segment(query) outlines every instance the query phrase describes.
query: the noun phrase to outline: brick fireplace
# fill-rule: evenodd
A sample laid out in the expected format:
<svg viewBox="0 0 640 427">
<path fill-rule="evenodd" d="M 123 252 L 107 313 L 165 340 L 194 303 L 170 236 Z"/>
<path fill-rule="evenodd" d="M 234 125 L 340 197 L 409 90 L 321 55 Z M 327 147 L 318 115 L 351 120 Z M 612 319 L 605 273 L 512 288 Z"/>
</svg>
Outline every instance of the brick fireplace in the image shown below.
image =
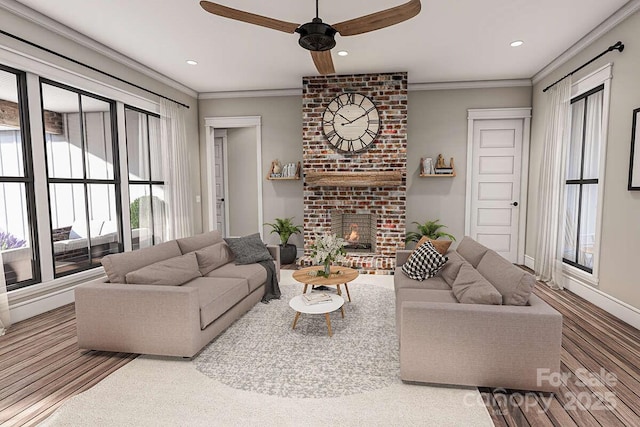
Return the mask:
<svg viewBox="0 0 640 427">
<path fill-rule="evenodd" d="M 305 256 L 301 260 L 302 265 L 310 265 L 310 246 L 316 235 L 333 232 L 344 238 L 355 227 L 360 233 L 359 241 L 350 243 L 347 265 L 365 273 L 389 274 L 395 266 L 395 253 L 398 248 L 404 248 L 406 210 L 407 72 L 394 73 L 303 77 L 303 162 L 302 169 L 304 176 L 304 226 Z M 344 92 L 358 92 L 371 98 L 379 109 L 381 130 L 373 145 L 366 151 L 350 154 L 336 152 L 322 134 L 322 116 L 325 108 L 333 98 Z"/>
</svg>

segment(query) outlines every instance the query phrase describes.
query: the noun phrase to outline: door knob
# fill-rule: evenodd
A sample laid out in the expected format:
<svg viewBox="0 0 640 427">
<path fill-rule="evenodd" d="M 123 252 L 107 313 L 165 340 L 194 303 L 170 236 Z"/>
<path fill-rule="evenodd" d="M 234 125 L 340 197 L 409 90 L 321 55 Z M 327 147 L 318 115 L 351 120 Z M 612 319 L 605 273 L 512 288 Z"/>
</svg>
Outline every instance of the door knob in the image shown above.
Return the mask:
<svg viewBox="0 0 640 427">
<path fill-rule="evenodd" d="M 518 202 L 512 202 L 511 204 L 512 206 L 517 207 L 518 206 Z"/>
</svg>

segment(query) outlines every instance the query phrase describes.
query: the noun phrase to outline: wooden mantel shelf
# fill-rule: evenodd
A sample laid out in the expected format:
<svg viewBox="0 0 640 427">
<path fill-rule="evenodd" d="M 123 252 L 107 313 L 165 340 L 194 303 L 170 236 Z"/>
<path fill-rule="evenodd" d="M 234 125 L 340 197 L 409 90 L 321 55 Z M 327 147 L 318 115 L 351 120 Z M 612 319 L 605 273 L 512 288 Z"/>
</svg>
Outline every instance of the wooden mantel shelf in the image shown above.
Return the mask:
<svg viewBox="0 0 640 427">
<path fill-rule="evenodd" d="M 305 173 L 305 182 L 307 186 L 318 187 L 324 186 L 343 187 L 383 187 L 400 186 L 402 183 L 402 171 L 377 171 L 355 172 L 314 172 L 310 171 Z"/>
</svg>

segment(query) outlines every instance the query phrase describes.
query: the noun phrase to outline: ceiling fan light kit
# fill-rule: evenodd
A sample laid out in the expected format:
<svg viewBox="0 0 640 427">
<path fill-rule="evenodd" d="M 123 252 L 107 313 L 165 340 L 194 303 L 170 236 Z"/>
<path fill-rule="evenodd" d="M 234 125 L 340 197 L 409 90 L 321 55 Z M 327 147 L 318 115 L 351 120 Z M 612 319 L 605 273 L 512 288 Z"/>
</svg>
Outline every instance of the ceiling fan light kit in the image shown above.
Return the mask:
<svg viewBox="0 0 640 427">
<path fill-rule="evenodd" d="M 304 48 L 311 51 L 324 51 L 332 49 L 336 44 L 335 38 L 336 30 L 331 26 L 325 23 L 323 23 L 321 19 L 316 17 L 309 23 L 304 24 L 295 30 L 296 33 L 300 34 L 299 45 Z"/>
<path fill-rule="evenodd" d="M 383 28 L 403 22 L 417 15 L 421 9 L 420 0 L 411 0 L 401 5 L 391 8 L 332 25 L 326 24 L 318 17 L 318 0 L 316 0 L 316 17 L 310 22 L 300 25 L 267 17 L 231 8 L 204 0 L 199 3 L 203 9 L 212 14 L 289 33 L 300 33 L 299 45 L 310 51 L 315 65 L 320 74 L 336 74 L 329 50 L 336 46 L 335 34 L 339 33 L 343 36 L 357 35 Z"/>
</svg>

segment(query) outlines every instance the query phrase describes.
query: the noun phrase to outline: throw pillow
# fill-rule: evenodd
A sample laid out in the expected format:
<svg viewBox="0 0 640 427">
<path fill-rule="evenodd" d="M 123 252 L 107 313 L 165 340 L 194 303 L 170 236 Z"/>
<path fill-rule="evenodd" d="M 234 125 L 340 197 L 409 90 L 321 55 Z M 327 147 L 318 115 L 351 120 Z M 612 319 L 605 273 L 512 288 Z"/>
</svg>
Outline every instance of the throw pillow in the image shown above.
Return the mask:
<svg viewBox="0 0 640 427">
<path fill-rule="evenodd" d="M 447 261 L 448 257 L 444 256 L 438 252 L 430 241 L 423 244 L 412 253 L 406 262 L 402 265 L 401 269 L 405 275 L 412 279 L 422 281 L 427 278 L 434 277 L 437 273 Z"/>
<path fill-rule="evenodd" d="M 233 254 L 226 243 L 223 241 L 196 251 L 195 252 L 201 274 L 204 276 L 215 269 L 232 261 L 233 261 Z"/>
<path fill-rule="evenodd" d="M 460 303 L 473 304 L 502 305 L 502 295 L 476 270 L 469 263 L 464 262 L 461 266 L 457 276 L 452 286 L 452 290 L 456 298 Z"/>
<path fill-rule="evenodd" d="M 426 236 L 423 236 L 420 240 L 416 246 L 416 248 L 420 247 L 421 245 L 427 241 L 431 241 L 431 242 L 436 249 L 440 254 L 445 255 L 447 252 L 453 241 L 449 240 L 433 240 Z"/>
<path fill-rule="evenodd" d="M 179 286 L 197 277 L 201 277 L 195 253 L 189 253 L 189 254 L 154 263 L 140 269 L 130 272 L 126 274 L 126 283 L 130 284 L 153 285 Z"/>
<path fill-rule="evenodd" d="M 503 303 L 506 305 L 512 305 L 523 306 L 528 304 L 529 298 L 534 288 L 536 281 L 534 276 L 514 265 L 494 251 L 489 249 L 477 266 L 478 272 L 488 280 L 500 293 L 503 297 Z"/>
<path fill-rule="evenodd" d="M 250 264 L 273 259 L 270 253 L 261 239 L 259 233 L 256 233 L 248 236 L 237 238 L 223 238 L 235 256 L 235 263 L 239 265 Z"/>
</svg>

